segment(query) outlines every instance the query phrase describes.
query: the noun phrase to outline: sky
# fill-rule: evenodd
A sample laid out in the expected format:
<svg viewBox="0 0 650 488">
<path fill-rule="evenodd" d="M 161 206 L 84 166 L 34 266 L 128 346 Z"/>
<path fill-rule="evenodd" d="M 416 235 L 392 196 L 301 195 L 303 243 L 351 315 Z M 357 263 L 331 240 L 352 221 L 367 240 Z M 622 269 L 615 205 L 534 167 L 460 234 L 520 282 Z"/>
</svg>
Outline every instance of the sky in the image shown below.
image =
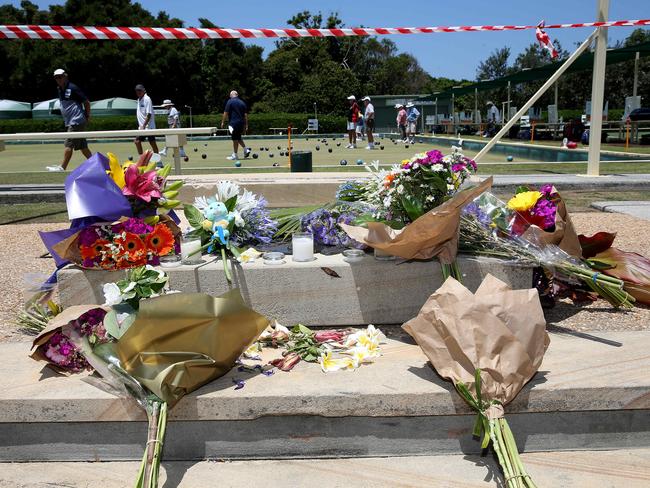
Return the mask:
<svg viewBox="0 0 650 488">
<path fill-rule="evenodd" d="M 314 13 L 320 11 L 326 16 L 330 12 L 337 12 L 347 27 L 363 26 L 370 27 L 413 27 L 451 25 L 535 24 L 544 19 L 547 24 L 595 21 L 597 0 L 396 0 L 339 0 L 317 1 L 293 0 L 239 0 L 234 2 L 219 0 L 139 0 L 143 6 L 155 14 L 161 10 L 185 21 L 185 26 L 198 26 L 198 17 L 205 17 L 221 27 L 236 28 L 287 28 L 286 22 L 294 13 L 307 9 Z M 399 50 L 413 54 L 431 75 L 460 79 L 475 79 L 477 65 L 498 47 L 509 46 L 513 55 L 511 60 L 530 43 L 535 42 L 534 30 L 516 32 L 478 32 L 388 36 L 396 43 Z M 650 0 L 610 0 L 609 20 L 650 19 Z M 559 40 L 565 49 L 570 49 L 587 37 L 591 28 L 548 30 L 550 38 Z M 609 28 L 609 44 L 626 37 L 633 31 L 632 27 Z M 264 47 L 266 53 L 274 48 L 274 40 L 255 40 L 247 42 Z M 31 0 L 43 8 L 56 2 Z M 11 0 L 12 4 L 19 6 L 20 0 Z"/>
</svg>

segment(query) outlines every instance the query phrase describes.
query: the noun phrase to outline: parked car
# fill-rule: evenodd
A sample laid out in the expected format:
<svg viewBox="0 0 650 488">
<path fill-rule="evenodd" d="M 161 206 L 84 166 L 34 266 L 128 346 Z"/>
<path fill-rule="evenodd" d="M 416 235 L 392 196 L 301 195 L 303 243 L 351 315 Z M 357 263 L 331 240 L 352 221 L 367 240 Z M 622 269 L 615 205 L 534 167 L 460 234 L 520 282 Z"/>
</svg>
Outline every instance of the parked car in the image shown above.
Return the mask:
<svg viewBox="0 0 650 488">
<path fill-rule="evenodd" d="M 650 108 L 637 108 L 639 109 L 634 109 L 631 113 L 630 111 L 629 119 L 632 121 L 645 121 L 650 120 Z"/>
</svg>

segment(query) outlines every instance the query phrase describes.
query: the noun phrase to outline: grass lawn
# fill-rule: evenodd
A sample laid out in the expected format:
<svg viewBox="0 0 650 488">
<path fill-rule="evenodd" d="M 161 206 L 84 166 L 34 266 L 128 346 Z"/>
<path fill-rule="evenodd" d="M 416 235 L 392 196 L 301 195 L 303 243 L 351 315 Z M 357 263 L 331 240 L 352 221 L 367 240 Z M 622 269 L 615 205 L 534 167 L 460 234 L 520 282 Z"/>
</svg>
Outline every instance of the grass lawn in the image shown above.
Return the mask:
<svg viewBox="0 0 650 488">
<path fill-rule="evenodd" d="M 286 150 L 287 141 L 279 139 L 250 139 L 249 144 L 258 158 L 241 159 L 242 167 L 238 168 L 225 158 L 232 152 L 231 142 L 226 140 L 189 142 L 186 151 L 190 160 L 182 163 L 185 174 L 203 174 L 208 173 L 233 174 L 251 172 L 288 172 L 288 158 L 279 154 L 280 150 Z M 348 140 L 341 137 L 327 139 L 327 145 L 313 138 L 294 140 L 294 150 L 311 150 L 315 171 L 364 171 L 356 164 L 358 160 L 366 161 L 379 160 L 382 165 L 389 165 L 417 152 L 434 149 L 449 152 L 449 147 L 422 143 L 411 145 L 407 148 L 402 144 L 395 144 L 387 138 L 377 140 L 384 146 L 384 150 L 367 151 L 362 141 L 356 150 L 345 149 Z M 6 150 L 0 153 L 0 184 L 26 184 L 63 183 L 66 174 L 44 172 L 44 166 L 58 163 L 62 153 L 62 144 L 33 144 L 7 145 Z M 586 163 L 534 162 L 519 158 L 511 163 L 506 162 L 504 154 L 487 154 L 479 166 L 479 174 L 577 174 L 586 172 Z M 137 155 L 133 144 L 126 142 L 103 142 L 90 145 L 91 150 L 105 153 L 112 152 L 123 160 Z M 603 173 L 650 173 L 650 163 L 605 163 L 601 164 Z M 70 168 L 75 168 L 82 160 L 82 155 L 74 155 Z M 466 150 L 466 156 L 475 156 L 475 151 Z M 346 166 L 339 165 L 342 158 L 348 162 Z M 274 162 L 280 166 L 273 167 Z M 269 151 L 261 149 L 268 147 Z"/>
</svg>

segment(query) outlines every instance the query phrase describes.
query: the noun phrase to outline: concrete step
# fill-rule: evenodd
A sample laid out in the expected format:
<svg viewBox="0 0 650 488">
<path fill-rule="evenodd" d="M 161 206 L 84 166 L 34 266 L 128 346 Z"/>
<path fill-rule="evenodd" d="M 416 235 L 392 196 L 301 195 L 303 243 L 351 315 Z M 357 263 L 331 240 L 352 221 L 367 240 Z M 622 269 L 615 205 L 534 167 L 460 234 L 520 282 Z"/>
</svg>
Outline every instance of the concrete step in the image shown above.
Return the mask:
<svg viewBox="0 0 650 488">
<path fill-rule="evenodd" d="M 167 461 L 213 458 L 239 459 L 409 456 L 480 453 L 479 445 L 471 436 L 474 416 L 449 383 L 438 377 L 418 347 L 397 328 L 384 328 L 390 338 L 377 362 L 354 371 L 323 374 L 317 365 L 301 363 L 290 373 L 277 372 L 271 377 L 233 371 L 184 398 L 171 413 L 165 455 Z M 572 335 L 552 333 L 551 344 L 538 374 L 505 410 L 521 451 L 625 449 L 650 446 L 650 330 Z M 28 343 L 0 344 L 0 375 L 5 383 L 0 393 L 0 461 L 72 461 L 139 460 L 146 436 L 144 416 L 131 400 L 118 398 L 96 386 L 97 379 L 81 375 L 68 378 L 59 377 L 27 357 Z M 264 362 L 279 355 L 276 350 L 264 349 Z M 245 379 L 245 388 L 233 390 L 233 379 Z"/>
<path fill-rule="evenodd" d="M 221 461 L 212 460 L 193 463 L 162 461 L 160 486 L 164 488 L 206 488 L 210 487 L 237 488 L 262 485 L 266 488 L 312 488 L 319 486 L 330 488 L 420 488 L 425 487 L 448 488 L 503 487 L 503 479 L 493 456 L 463 455 L 310 460 Z M 650 449 L 613 451 L 589 451 L 526 453 L 522 457 L 529 473 L 539 487 L 586 488 L 646 488 L 650 483 Z M 55 463 L 28 463 L 0 464 L 0 488 L 41 488 L 50 487 L 83 488 L 94 486 L 105 488 L 124 488 L 133 480 L 140 465 L 136 462 L 121 462 L 81 463 L 59 462 Z"/>
<path fill-rule="evenodd" d="M 248 304 L 258 311 L 285 324 L 333 325 L 400 324 L 414 317 L 432 292 L 443 283 L 440 263 L 436 260 L 421 262 L 378 261 L 369 253 L 358 263 L 346 263 L 341 254 L 329 256 L 317 254 L 314 261 L 303 263 L 293 262 L 288 255 L 284 265 L 265 265 L 262 259 L 234 267 L 233 280 Z M 104 302 L 102 287 L 104 283 L 119 280 L 124 272 L 107 272 L 100 270 L 82 270 L 76 267 L 69 267 L 59 271 L 59 300 L 64 307 L 77 304 L 100 304 Z M 169 274 L 171 288 L 185 292 L 202 292 L 214 295 L 224 294 L 229 288 L 223 272 L 223 261 L 204 255 L 204 264 L 163 269 Z M 509 265 L 503 261 L 460 256 L 458 262 L 468 288 L 475 290 L 488 272 L 517 289 L 531 288 L 533 269 Z M 322 268 L 328 268 L 336 273 L 338 278 L 326 273 Z"/>
</svg>

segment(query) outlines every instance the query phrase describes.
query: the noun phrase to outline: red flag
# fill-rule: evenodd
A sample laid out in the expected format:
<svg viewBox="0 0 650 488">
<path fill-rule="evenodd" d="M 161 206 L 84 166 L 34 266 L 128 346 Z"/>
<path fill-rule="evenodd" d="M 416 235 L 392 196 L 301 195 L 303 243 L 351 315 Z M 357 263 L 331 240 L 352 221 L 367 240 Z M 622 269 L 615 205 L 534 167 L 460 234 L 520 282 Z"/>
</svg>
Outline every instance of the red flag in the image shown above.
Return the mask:
<svg viewBox="0 0 650 488">
<path fill-rule="evenodd" d="M 553 44 L 550 38 L 547 33 L 543 29 L 545 24 L 544 20 L 537 25 L 536 31 L 536 37 L 542 49 L 546 49 L 549 53 L 553 59 L 558 58 L 558 53 Z"/>
</svg>

